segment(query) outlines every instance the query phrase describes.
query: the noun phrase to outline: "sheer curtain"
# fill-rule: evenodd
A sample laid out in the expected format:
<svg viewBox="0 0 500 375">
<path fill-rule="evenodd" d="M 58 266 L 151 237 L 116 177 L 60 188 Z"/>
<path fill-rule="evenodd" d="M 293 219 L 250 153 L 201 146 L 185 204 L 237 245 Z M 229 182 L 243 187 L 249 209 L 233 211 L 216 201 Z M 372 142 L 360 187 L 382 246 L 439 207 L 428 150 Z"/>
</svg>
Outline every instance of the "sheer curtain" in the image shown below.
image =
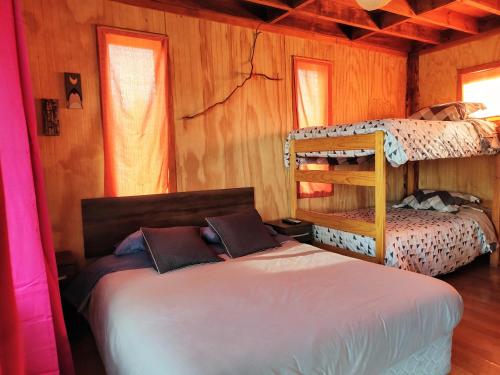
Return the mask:
<svg viewBox="0 0 500 375">
<path fill-rule="evenodd" d="M 478 118 L 495 117 L 500 117 L 500 96 L 499 92 L 500 88 L 500 62 L 497 62 L 495 67 L 480 70 L 462 74 L 461 81 L 462 100 L 468 102 L 479 102 L 486 105 L 486 109 L 474 113 L 473 116 Z"/>
<path fill-rule="evenodd" d="M 105 166 L 105 194 L 112 196 L 137 195 L 175 191 L 175 167 L 172 126 L 170 121 L 167 58 L 167 38 L 160 35 L 135 32 L 99 26 L 98 31 L 101 80 Z"/>
<path fill-rule="evenodd" d="M 331 96 L 332 88 L 332 64 L 327 61 L 317 60 L 298 57 L 294 57 L 293 64 L 294 69 L 295 109 L 295 121 L 294 125 L 295 129 L 313 126 L 328 125 L 332 123 L 332 100 Z M 329 184 L 302 182 L 299 185 L 299 198 L 319 197 L 328 196 L 333 193 L 333 185 Z M 306 164 L 300 166 L 301 169 L 308 170 L 329 170 L 329 164 Z"/>
<path fill-rule="evenodd" d="M 37 138 L 37 127 L 20 6 L 20 0 L 5 0 L 0 2 L 0 108 L 0 205 L 0 362 L 2 374 L 74 374 L 60 301 L 57 273 Z"/>
</svg>

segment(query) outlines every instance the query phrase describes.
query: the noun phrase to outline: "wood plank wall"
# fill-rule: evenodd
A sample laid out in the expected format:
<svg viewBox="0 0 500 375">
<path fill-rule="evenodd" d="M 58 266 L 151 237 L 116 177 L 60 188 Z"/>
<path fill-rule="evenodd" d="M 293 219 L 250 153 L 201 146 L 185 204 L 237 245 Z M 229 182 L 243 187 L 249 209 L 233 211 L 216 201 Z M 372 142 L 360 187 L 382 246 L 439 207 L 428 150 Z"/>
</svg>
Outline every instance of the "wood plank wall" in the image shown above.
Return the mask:
<svg viewBox="0 0 500 375">
<path fill-rule="evenodd" d="M 500 60 L 500 34 L 457 45 L 450 48 L 440 49 L 433 52 L 425 53 L 420 56 L 420 106 L 425 106 L 457 100 L 457 69 L 471 67 Z M 420 163 L 420 188 L 434 188 L 439 187 L 443 189 L 467 192 L 477 195 L 489 203 L 493 200 L 494 176 L 494 157 L 481 157 L 466 159 L 451 159 Z"/>
<path fill-rule="evenodd" d="M 97 53 L 95 25 L 105 25 L 165 34 L 169 37 L 172 68 L 178 185 L 178 191 L 249 186 L 255 186 L 257 208 L 268 220 L 288 215 L 288 192 L 282 159 L 284 138 L 292 126 L 292 93 L 291 68 L 292 54 L 334 61 L 333 106 L 335 123 L 375 118 L 405 116 L 406 58 L 342 44 L 327 44 L 264 32 L 259 39 L 256 54 L 256 71 L 282 77 L 284 81 L 274 82 L 255 79 L 223 106 L 202 117 L 189 121 L 180 120 L 184 115 L 191 114 L 220 99 L 241 80 L 241 73 L 249 70 L 248 62 L 253 30 L 135 7 L 104 0 L 24 0 L 24 12 L 35 98 L 57 98 L 60 102 L 61 137 L 40 137 L 40 141 L 56 250 L 73 250 L 81 259 L 83 246 L 81 227 L 80 199 L 103 196 L 103 160 Z M 83 110 L 68 110 L 64 108 L 63 72 L 80 72 L 83 80 Z M 372 198 L 365 190 L 348 191 L 339 186 L 334 198 L 315 205 L 321 208 L 346 208 L 370 203 Z M 402 179 L 389 178 L 389 198 L 396 198 L 402 195 Z M 401 176 L 403 171 L 399 169 L 393 176 Z"/>
</svg>

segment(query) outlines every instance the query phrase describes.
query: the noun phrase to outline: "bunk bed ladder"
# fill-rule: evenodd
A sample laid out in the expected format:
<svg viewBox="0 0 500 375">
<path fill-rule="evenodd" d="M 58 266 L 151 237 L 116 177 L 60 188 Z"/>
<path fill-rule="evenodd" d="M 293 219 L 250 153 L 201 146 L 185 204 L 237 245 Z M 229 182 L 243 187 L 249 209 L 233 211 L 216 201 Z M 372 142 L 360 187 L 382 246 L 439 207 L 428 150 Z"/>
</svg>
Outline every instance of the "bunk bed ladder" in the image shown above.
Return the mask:
<svg viewBox="0 0 500 375">
<path fill-rule="evenodd" d="M 289 171 L 290 211 L 290 216 L 303 220 L 311 221 L 315 224 L 332 228 L 342 231 L 355 233 L 374 238 L 376 243 L 375 258 L 350 252 L 345 250 L 322 244 L 321 247 L 343 254 L 384 264 L 385 252 L 386 199 L 386 165 L 384 149 L 384 131 L 376 131 L 375 133 L 340 137 L 307 139 L 303 140 L 291 140 L 290 145 L 290 167 Z M 345 218 L 339 215 L 308 211 L 298 208 L 297 195 L 297 186 L 300 181 L 375 187 L 375 223 Z M 340 170 L 328 171 L 312 171 L 298 170 L 296 153 L 320 151 L 371 149 L 375 150 L 375 171 L 344 171 Z"/>
</svg>

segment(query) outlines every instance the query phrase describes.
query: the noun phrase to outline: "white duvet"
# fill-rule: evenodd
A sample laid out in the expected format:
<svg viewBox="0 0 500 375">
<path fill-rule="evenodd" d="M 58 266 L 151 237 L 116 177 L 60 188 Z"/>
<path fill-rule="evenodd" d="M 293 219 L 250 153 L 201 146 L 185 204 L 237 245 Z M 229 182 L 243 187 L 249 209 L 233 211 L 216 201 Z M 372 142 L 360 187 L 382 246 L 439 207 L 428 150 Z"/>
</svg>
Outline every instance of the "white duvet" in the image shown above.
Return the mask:
<svg viewBox="0 0 500 375">
<path fill-rule="evenodd" d="M 196 266 L 159 275 L 152 269 L 122 271 L 107 275 L 96 285 L 89 304 L 89 319 L 108 374 L 374 374 L 383 372 L 444 337 L 448 337 L 461 318 L 463 301 L 454 289 L 442 281 L 414 273 L 381 266 L 327 252 L 312 246 L 289 241 L 279 248 L 220 263 Z"/>
</svg>

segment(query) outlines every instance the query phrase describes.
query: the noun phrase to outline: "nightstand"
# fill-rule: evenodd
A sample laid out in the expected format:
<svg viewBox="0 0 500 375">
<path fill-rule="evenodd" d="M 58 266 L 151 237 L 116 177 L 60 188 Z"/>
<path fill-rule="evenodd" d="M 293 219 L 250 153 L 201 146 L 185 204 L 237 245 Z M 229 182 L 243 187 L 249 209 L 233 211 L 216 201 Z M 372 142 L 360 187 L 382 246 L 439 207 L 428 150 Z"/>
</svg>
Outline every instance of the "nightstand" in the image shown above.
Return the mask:
<svg viewBox="0 0 500 375">
<path fill-rule="evenodd" d="M 56 252 L 56 260 L 58 275 L 60 289 L 64 289 L 69 283 L 76 275 L 78 271 L 78 264 L 76 259 L 71 251 L 64 250 Z"/>
<path fill-rule="evenodd" d="M 303 221 L 299 224 L 293 225 L 283 223 L 281 219 L 280 220 L 270 221 L 264 223 L 271 226 L 279 233 L 291 237 L 298 241 L 303 243 L 307 243 L 311 244 L 313 239 L 312 226 L 313 225 L 311 222 Z"/>
<path fill-rule="evenodd" d="M 64 290 L 76 276 L 78 272 L 78 262 L 72 252 L 65 250 L 65 251 L 56 251 L 56 262 L 57 266 L 60 292 L 61 292 L 61 303 L 67 332 L 70 339 L 76 339 L 81 337 L 88 331 L 87 324 L 82 316 L 77 312 L 76 308 L 69 303 L 64 297 L 62 293 Z"/>
</svg>

